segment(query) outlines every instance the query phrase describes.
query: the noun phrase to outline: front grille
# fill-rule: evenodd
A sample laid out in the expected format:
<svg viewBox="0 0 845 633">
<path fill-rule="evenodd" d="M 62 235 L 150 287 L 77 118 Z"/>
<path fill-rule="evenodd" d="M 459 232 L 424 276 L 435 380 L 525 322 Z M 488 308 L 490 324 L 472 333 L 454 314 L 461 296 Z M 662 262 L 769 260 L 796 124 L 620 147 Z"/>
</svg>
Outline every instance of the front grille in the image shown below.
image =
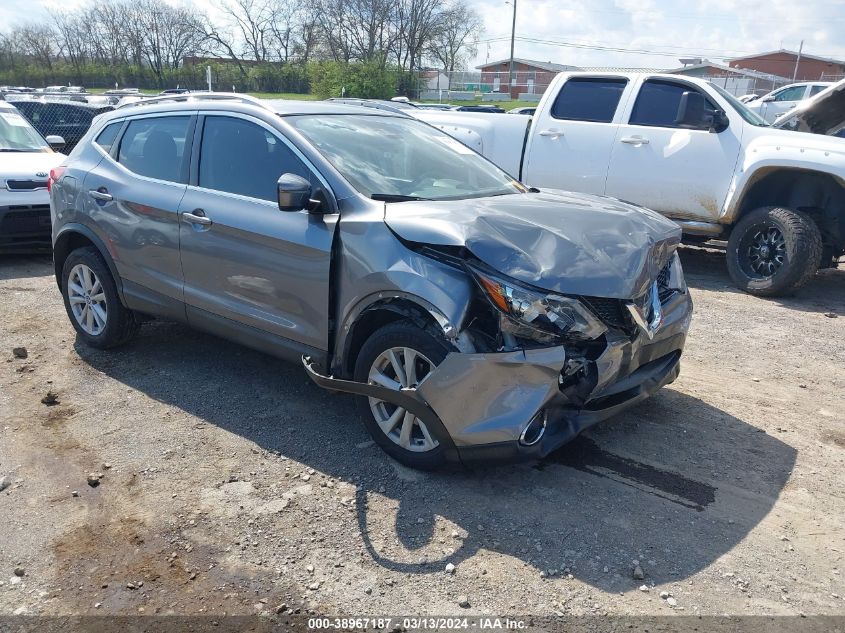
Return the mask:
<svg viewBox="0 0 845 633">
<path fill-rule="evenodd" d="M 47 189 L 47 180 L 10 180 L 12 179 L 6 181 L 6 188 L 10 191 L 31 191 L 39 189 Z"/>
<path fill-rule="evenodd" d="M 594 297 L 583 297 L 583 301 L 598 317 L 602 322 L 611 327 L 628 331 L 635 325 L 623 301 L 618 299 Z"/>
<path fill-rule="evenodd" d="M 34 234 L 49 233 L 51 227 L 50 210 L 49 205 L 15 205 L 7 208 L 0 221 L 0 233 L 4 236 L 27 234 Z M 0 206 L 0 211 L 4 210 Z"/>
<path fill-rule="evenodd" d="M 671 260 L 660 272 L 657 278 L 658 293 L 661 304 L 665 303 L 675 292 L 675 290 L 669 287 L 671 274 L 670 272 Z"/>
</svg>

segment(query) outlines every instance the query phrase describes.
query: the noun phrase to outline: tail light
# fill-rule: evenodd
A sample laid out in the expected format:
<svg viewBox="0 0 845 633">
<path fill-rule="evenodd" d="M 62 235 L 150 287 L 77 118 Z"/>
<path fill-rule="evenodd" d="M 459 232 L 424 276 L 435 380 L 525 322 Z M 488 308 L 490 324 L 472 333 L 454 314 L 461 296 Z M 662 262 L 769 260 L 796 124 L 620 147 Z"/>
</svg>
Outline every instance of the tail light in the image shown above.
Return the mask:
<svg viewBox="0 0 845 633">
<path fill-rule="evenodd" d="M 49 174 L 49 178 L 47 182 L 47 188 L 48 192 L 51 192 L 53 184 L 59 181 L 63 175 L 65 170 L 65 166 L 59 166 L 50 170 Z"/>
</svg>

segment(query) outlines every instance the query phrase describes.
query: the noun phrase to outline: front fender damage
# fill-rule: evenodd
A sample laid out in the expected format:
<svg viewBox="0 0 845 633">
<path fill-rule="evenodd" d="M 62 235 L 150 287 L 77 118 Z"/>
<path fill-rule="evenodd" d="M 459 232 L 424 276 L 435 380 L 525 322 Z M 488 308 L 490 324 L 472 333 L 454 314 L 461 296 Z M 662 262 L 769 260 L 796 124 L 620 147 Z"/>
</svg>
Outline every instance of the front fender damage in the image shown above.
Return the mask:
<svg viewBox="0 0 845 633">
<path fill-rule="evenodd" d="M 537 412 L 543 409 L 559 392 L 559 377 L 566 360 L 566 350 L 561 346 L 556 347 L 485 353 L 451 353 L 425 379 L 418 387 L 393 390 L 382 386 L 340 379 L 322 374 L 310 358 L 303 357 L 303 364 L 310 378 L 319 386 L 336 391 L 377 398 L 404 408 L 421 419 L 428 427 L 441 430 L 440 436 L 448 438 L 454 462 L 459 458 L 460 449 L 471 445 L 504 443 L 516 440 Z M 462 398 L 458 394 L 473 394 L 472 398 Z"/>
</svg>

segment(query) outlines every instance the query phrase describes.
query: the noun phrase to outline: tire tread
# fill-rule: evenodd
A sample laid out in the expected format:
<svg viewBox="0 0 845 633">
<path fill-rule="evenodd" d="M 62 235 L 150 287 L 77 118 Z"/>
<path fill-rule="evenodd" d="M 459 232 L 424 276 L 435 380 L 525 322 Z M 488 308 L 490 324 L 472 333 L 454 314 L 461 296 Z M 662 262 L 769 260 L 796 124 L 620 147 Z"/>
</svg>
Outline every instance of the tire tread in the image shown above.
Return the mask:
<svg viewBox="0 0 845 633">
<path fill-rule="evenodd" d="M 821 262 L 823 248 L 821 232 L 813 219 L 802 211 L 776 206 L 769 206 L 755 209 L 742 218 L 732 231 L 728 244 L 728 271 L 737 286 L 750 294 L 767 297 L 787 295 L 791 294 L 806 284 L 815 274 Z M 790 270 L 784 271 L 778 278 L 777 273 L 768 285 L 755 284 L 755 280 L 748 277 L 739 265 L 738 250 L 739 242 L 743 233 L 766 217 L 780 226 L 787 244 L 792 244 L 793 253 L 787 253 L 788 260 L 795 260 Z"/>
</svg>

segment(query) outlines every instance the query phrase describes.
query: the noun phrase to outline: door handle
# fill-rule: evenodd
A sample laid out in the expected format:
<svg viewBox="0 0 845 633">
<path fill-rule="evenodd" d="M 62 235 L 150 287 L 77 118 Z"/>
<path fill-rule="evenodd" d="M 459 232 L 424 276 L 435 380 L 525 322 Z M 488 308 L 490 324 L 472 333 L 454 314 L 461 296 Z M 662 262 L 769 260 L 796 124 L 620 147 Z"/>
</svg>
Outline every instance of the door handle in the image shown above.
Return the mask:
<svg viewBox="0 0 845 633">
<path fill-rule="evenodd" d="M 563 131 L 554 129 L 544 130 L 539 132 L 539 135 L 543 137 L 548 137 L 554 139 L 556 139 L 563 135 Z"/>
<path fill-rule="evenodd" d="M 96 190 L 89 190 L 89 195 L 96 200 L 101 201 L 107 202 L 113 200 L 113 196 L 107 192 L 107 190 L 103 187 Z"/>
<path fill-rule="evenodd" d="M 638 136 L 634 136 L 630 137 L 624 137 L 619 141 L 626 144 L 637 145 L 642 145 L 649 144 L 650 141 L 646 138 Z"/>
<path fill-rule="evenodd" d="M 213 222 L 210 218 L 207 217 L 203 209 L 196 209 L 191 212 L 184 212 L 182 215 L 182 220 L 188 223 L 204 226 L 211 226 Z"/>
</svg>

